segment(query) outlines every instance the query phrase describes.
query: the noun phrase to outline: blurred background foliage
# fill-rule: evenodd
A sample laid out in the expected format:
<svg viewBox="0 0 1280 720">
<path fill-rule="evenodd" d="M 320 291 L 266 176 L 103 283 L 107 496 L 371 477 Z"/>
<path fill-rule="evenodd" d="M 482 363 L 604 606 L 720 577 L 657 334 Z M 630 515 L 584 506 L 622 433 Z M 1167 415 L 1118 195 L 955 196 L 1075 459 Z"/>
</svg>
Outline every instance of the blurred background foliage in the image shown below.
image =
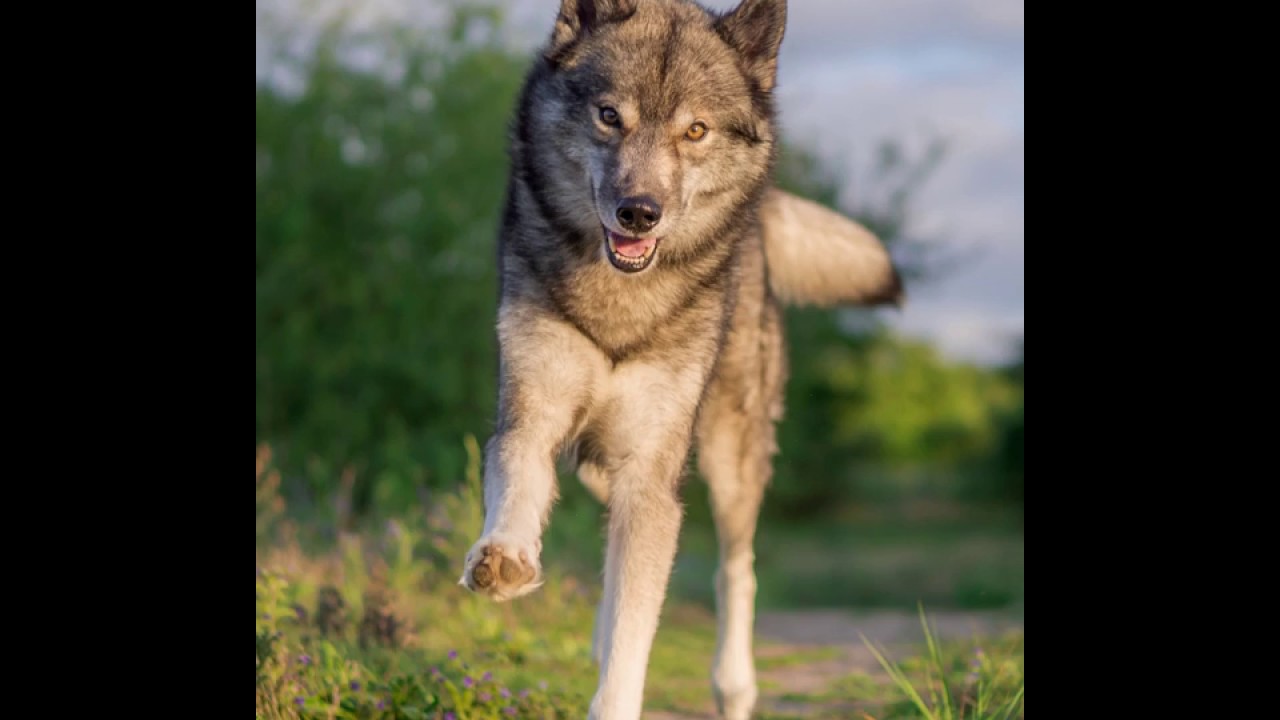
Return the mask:
<svg viewBox="0 0 1280 720">
<path fill-rule="evenodd" d="M 483 443 L 493 428 L 496 395 L 495 242 L 506 173 L 506 134 L 515 96 L 530 57 L 501 42 L 501 12 L 493 7 L 443 4 L 451 19 L 432 31 L 378 28 L 357 31 L 338 16 L 310 36 L 259 13 L 260 42 L 265 35 L 268 67 L 256 86 L 256 441 L 271 445 L 289 506 L 347 523 L 402 513 L 461 483 L 468 460 L 463 438 L 473 436 Z M 1010 367 L 986 368 L 947 360 L 926 342 L 893 334 L 878 311 L 793 309 L 788 311 L 791 375 L 776 467 L 762 531 L 845 517 L 856 508 L 946 507 L 963 517 L 968 508 L 1002 508 L 1020 517 L 1023 494 L 1023 361 L 1020 341 Z M 875 207 L 840 206 L 842 181 L 805 147 L 785 142 L 777 173 L 779 185 L 855 216 L 879 233 L 901 260 L 909 291 L 946 275 L 946 239 L 919 239 L 910 234 L 911 195 L 946 156 L 940 142 L 913 158 L 896 142 L 880 148 Z M 701 482 L 687 487 L 690 525 L 709 524 Z M 585 495 L 566 471 L 562 514 L 587 505 Z"/>
</svg>

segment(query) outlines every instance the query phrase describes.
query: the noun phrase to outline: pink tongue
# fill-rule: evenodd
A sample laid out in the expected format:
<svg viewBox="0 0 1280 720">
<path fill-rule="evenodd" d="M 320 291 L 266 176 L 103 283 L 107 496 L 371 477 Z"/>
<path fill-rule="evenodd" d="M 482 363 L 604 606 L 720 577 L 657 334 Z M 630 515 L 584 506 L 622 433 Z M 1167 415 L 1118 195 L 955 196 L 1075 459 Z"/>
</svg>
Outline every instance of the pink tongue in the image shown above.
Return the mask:
<svg viewBox="0 0 1280 720">
<path fill-rule="evenodd" d="M 628 238 L 611 232 L 611 238 L 615 251 L 621 255 L 632 258 L 637 258 L 641 257 L 655 244 L 656 238 Z"/>
</svg>

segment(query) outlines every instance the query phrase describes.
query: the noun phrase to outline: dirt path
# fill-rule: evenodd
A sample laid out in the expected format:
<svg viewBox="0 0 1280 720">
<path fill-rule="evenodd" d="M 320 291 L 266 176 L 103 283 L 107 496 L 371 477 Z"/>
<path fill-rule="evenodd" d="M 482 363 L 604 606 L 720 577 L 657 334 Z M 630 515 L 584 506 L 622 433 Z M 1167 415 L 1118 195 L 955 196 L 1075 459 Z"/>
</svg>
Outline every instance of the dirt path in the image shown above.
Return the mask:
<svg viewBox="0 0 1280 720">
<path fill-rule="evenodd" d="M 859 670 L 887 682 L 887 677 L 858 634 L 886 648 L 892 656 L 918 651 L 924 641 L 918 615 L 897 612 L 794 611 L 760 613 L 756 627 L 756 655 L 759 663 L 767 666 L 757 671 L 761 692 L 756 714 L 802 718 L 863 717 L 856 708 L 802 700 L 798 696 L 822 694 L 837 680 Z M 1005 615 L 985 613 L 929 612 L 929 619 L 941 639 L 964 639 L 975 635 L 988 636 L 1022 628 L 1022 623 Z M 645 718 L 653 720 L 712 720 L 716 717 L 714 705 L 709 698 L 705 708 L 696 713 L 646 712 Z M 766 660 L 812 651 L 816 648 L 828 649 L 825 659 L 797 664 L 767 664 Z"/>
</svg>

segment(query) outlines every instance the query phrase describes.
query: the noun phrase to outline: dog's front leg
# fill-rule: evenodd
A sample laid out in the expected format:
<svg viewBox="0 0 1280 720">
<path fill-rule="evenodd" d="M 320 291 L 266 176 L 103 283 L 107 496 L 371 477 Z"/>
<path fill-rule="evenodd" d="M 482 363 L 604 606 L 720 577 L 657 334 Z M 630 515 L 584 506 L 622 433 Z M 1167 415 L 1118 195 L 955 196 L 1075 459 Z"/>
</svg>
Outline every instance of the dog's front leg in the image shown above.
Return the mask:
<svg viewBox="0 0 1280 720">
<path fill-rule="evenodd" d="M 601 616 L 597 620 L 597 653 L 601 661 L 599 686 L 588 715 L 593 720 L 637 720 L 641 715 L 648 661 L 676 551 L 682 513 L 677 486 L 689 452 L 689 436 L 703 377 L 696 369 L 662 372 L 643 365 L 617 374 L 614 386 L 623 388 L 614 407 L 618 410 L 608 419 L 604 445 L 610 477 L 608 542 Z"/>
<path fill-rule="evenodd" d="M 498 430 L 486 445 L 484 475 L 485 517 L 482 536 L 466 555 L 461 585 L 502 602 L 534 591 L 541 583 L 541 537 L 556 491 L 555 455 L 587 405 L 604 359 L 576 330 L 561 321 L 530 310 L 502 308 L 498 325 L 501 354 L 499 414 Z"/>
<path fill-rule="evenodd" d="M 673 461 L 647 462 L 636 460 L 633 468 L 623 469 L 611 497 L 604 588 L 606 599 L 601 604 L 602 617 L 598 618 L 601 647 L 600 684 L 588 715 L 593 720 L 635 720 L 640 718 L 648 660 L 675 554 L 682 510 L 677 498 L 676 487 L 680 464 Z"/>
</svg>

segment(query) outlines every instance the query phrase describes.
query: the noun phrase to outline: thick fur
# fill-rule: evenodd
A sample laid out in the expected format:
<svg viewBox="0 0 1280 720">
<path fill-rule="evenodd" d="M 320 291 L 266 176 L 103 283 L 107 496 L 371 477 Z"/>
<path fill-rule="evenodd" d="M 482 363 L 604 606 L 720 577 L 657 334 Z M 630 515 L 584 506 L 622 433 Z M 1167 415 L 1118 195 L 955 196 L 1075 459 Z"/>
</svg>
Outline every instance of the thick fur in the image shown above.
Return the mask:
<svg viewBox="0 0 1280 720">
<path fill-rule="evenodd" d="M 640 717 L 647 664 L 673 561 L 682 515 L 677 486 L 696 440 L 699 469 L 709 485 L 721 553 L 715 580 L 719 637 L 711 683 L 722 716 L 735 720 L 749 717 L 757 696 L 751 644 L 755 591 L 752 546 L 760 502 L 769 479 L 786 373 L 780 301 L 817 304 L 899 302 L 902 285 L 882 245 L 855 222 L 769 186 L 777 133 L 772 92 L 785 22 L 785 0 L 748 0 L 720 16 L 686 0 L 563 0 L 550 40 L 532 66 L 519 100 L 510 146 L 511 171 L 500 235 L 500 390 L 496 432 L 486 446 L 484 533 L 466 556 L 461 585 L 501 601 L 529 593 L 541 583 L 540 538 L 556 493 L 555 459 L 565 453 L 576 462 L 583 482 L 609 507 L 604 589 L 593 642 L 601 673 L 589 717 L 628 720 Z M 624 272 L 612 244 L 658 238 L 642 271 Z M 640 233 L 623 217 L 627 207 L 651 207 L 656 224 Z"/>
<path fill-rule="evenodd" d="M 819 204 L 772 188 L 766 195 L 759 211 L 771 291 L 785 304 L 828 307 L 840 304 L 875 305 L 888 303 L 901 307 L 904 299 L 902 283 L 883 244 L 865 227 Z"/>
</svg>

